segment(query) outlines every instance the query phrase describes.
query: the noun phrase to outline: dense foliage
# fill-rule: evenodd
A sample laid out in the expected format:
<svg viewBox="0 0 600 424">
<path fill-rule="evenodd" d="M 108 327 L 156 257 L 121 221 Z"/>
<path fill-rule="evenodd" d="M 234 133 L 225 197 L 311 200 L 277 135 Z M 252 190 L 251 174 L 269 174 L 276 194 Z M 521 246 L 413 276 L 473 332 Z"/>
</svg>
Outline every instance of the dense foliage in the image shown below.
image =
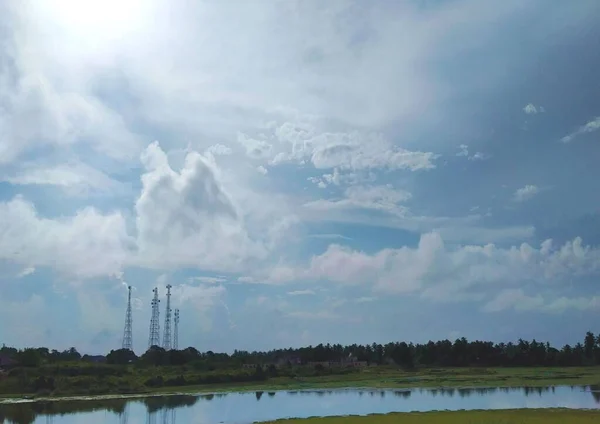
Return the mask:
<svg viewBox="0 0 600 424">
<path fill-rule="evenodd" d="M 193 364 L 195 369 L 207 371 L 224 368 L 239 367 L 243 364 L 260 364 L 264 366 L 298 359 L 303 365 L 310 362 L 335 361 L 351 356 L 373 364 L 394 364 L 406 367 L 421 366 L 571 366 L 600 365 L 600 335 L 596 336 L 591 332 L 587 332 L 582 342 L 557 349 L 544 342 L 519 340 L 515 343 L 497 343 L 482 341 L 470 341 L 462 337 L 454 341 L 446 340 L 417 344 L 402 342 L 393 342 L 385 344 L 358 345 L 322 344 L 295 349 L 291 348 L 260 352 L 235 351 L 231 354 L 208 351 L 203 353 L 192 347 L 182 350 L 167 351 L 155 346 L 138 358 L 134 352 L 122 349 L 113 350 L 104 358 L 108 364 L 122 365 L 134 363 L 138 366 L 161 366 Z M 23 367 L 35 367 L 44 364 L 54 364 L 73 361 L 94 362 L 95 357 L 80 354 L 74 347 L 62 352 L 45 348 L 29 348 L 21 350 L 4 346 L 0 350 L 0 354 L 11 358 Z"/>
<path fill-rule="evenodd" d="M 279 363 L 296 358 L 303 363 L 327 361 L 338 361 L 351 355 L 356 357 L 359 361 L 366 361 L 373 364 L 394 364 L 409 368 L 415 366 L 575 366 L 600 365 L 600 337 L 588 332 L 581 343 L 566 345 L 559 350 L 547 343 L 519 340 L 515 343 L 497 343 L 481 341 L 470 342 L 463 338 L 453 341 L 445 340 L 423 344 L 396 342 L 385 344 L 358 345 L 322 344 L 295 349 L 282 349 L 265 352 L 256 352 L 236 351 L 232 354 L 207 352 L 202 353 L 191 347 L 181 351 L 165 351 L 156 347 L 147 351 L 139 359 L 142 364 L 158 366 L 165 365 L 184 365 L 193 362 L 197 367 L 208 370 L 251 363 L 265 365 Z M 126 363 L 133 359 L 121 350 L 110 352 L 107 357 L 108 363 Z"/>
<path fill-rule="evenodd" d="M 182 350 L 166 350 L 154 346 L 139 357 L 132 351 L 121 349 L 111 351 L 106 357 L 82 355 L 74 348 L 61 352 L 44 348 L 29 348 L 20 350 L 4 346 L 0 350 L 0 356 L 15 361 L 0 372 L 0 393 L 45 393 L 49 394 L 124 393 L 142 392 L 158 388 L 194 385 L 262 382 L 272 378 L 281 377 L 293 379 L 325 375 L 354 373 L 356 369 L 322 365 L 313 363 L 330 361 L 333 365 L 342 359 L 351 357 L 372 365 L 400 366 L 404 369 L 439 367 L 492 367 L 581 366 L 600 365 L 600 337 L 588 332 L 581 343 L 557 349 L 546 343 L 520 340 L 515 343 L 470 342 L 463 338 L 453 341 L 446 340 L 421 344 L 395 342 L 386 344 L 356 345 L 322 344 L 295 349 L 290 348 L 263 352 L 236 351 L 231 354 L 199 351 L 192 347 Z"/>
</svg>

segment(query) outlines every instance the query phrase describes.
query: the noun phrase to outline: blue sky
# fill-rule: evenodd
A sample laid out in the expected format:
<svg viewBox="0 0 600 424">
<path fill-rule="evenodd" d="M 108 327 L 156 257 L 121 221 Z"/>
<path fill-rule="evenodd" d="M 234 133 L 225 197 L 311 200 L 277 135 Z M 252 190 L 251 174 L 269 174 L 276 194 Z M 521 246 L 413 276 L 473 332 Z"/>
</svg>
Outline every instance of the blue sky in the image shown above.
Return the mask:
<svg viewBox="0 0 600 424">
<path fill-rule="evenodd" d="M 128 284 L 134 286 L 134 348 L 142 352 L 147 346 L 152 288 L 173 285 L 173 306 L 181 309 L 180 344 L 205 350 L 264 349 L 331 342 L 362 343 L 466 337 L 502 341 L 533 337 L 559 344 L 579 342 L 586 330 L 600 331 L 600 201 L 597 185 L 600 180 L 600 60 L 594 52 L 600 38 L 600 4 L 594 0 L 545 2 L 541 0 L 489 2 L 474 0 L 420 1 L 163 1 L 29 1 L 0 3 L 0 342 L 20 346 L 44 345 L 100 354 L 121 344 Z"/>
</svg>

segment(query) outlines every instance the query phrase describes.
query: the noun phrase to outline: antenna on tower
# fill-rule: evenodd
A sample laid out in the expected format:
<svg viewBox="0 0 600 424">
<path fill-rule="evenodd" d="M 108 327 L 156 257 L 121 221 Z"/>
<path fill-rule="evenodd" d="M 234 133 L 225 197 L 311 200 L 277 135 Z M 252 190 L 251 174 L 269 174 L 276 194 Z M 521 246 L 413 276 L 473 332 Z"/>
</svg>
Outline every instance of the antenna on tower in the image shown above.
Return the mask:
<svg viewBox="0 0 600 424">
<path fill-rule="evenodd" d="M 171 312 L 170 301 L 171 295 L 170 290 L 172 287 L 170 284 L 166 286 L 167 290 L 167 299 L 165 317 L 165 322 L 163 340 L 163 347 L 166 351 L 171 349 L 171 316 L 172 316 Z"/>
<path fill-rule="evenodd" d="M 160 300 L 158 298 L 158 288 L 153 289 L 154 296 L 151 303 L 152 307 L 152 311 L 150 324 L 149 347 L 150 348 L 153 346 L 159 346 L 160 340 L 159 312 L 159 304 Z"/>
<path fill-rule="evenodd" d="M 174 332 L 173 345 L 173 349 L 178 350 L 179 350 L 178 345 L 178 334 L 179 320 L 180 316 L 179 313 L 179 309 L 175 309 L 174 314 Z"/>
<path fill-rule="evenodd" d="M 122 349 L 132 350 L 132 318 L 131 295 L 132 287 L 128 285 L 128 300 L 126 314 L 123 339 L 122 342 Z"/>
</svg>

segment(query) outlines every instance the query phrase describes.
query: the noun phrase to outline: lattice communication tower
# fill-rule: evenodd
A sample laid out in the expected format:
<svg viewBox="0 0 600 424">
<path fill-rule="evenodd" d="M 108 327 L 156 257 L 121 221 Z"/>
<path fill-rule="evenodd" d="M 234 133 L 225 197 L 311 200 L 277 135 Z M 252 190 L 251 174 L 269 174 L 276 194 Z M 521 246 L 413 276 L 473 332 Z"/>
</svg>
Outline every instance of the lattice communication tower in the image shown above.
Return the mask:
<svg viewBox="0 0 600 424">
<path fill-rule="evenodd" d="M 158 297 L 158 288 L 153 289 L 154 296 L 151 303 L 152 309 L 151 319 L 150 324 L 150 330 L 148 347 L 150 348 L 153 346 L 160 346 L 160 336 L 159 313 L 159 305 L 160 301 Z"/>
<path fill-rule="evenodd" d="M 167 300 L 166 305 L 165 320 L 163 340 L 163 347 L 166 351 L 171 349 L 171 322 L 172 312 L 170 304 L 171 293 L 170 291 L 172 287 L 170 284 L 166 286 L 167 292 Z"/>
<path fill-rule="evenodd" d="M 173 345 L 173 349 L 178 350 L 179 350 L 178 335 L 179 320 L 180 316 L 179 313 L 179 309 L 175 309 L 174 312 L 174 332 Z"/>
<path fill-rule="evenodd" d="M 123 339 L 122 342 L 122 349 L 133 350 L 132 347 L 132 314 L 131 297 L 132 287 L 128 285 L 128 300 L 126 314 Z"/>
</svg>

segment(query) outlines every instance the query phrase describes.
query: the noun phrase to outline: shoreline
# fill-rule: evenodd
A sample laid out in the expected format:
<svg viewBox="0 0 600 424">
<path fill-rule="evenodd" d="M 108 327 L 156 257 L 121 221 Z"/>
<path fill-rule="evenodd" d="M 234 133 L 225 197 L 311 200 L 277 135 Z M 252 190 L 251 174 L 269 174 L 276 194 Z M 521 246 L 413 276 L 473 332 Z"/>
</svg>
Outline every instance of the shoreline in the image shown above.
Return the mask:
<svg viewBox="0 0 600 424">
<path fill-rule="evenodd" d="M 597 422 L 600 417 L 600 409 L 543 408 L 523 408 L 513 409 L 498 409 L 490 410 L 480 409 L 452 411 L 404 412 L 395 412 L 384 414 L 376 414 L 318 417 L 300 418 L 290 418 L 252 423 L 255 424 L 381 424 L 430 424 L 434 423 L 457 424 L 469 423 L 504 424 L 512 423 L 527 424 L 538 424 L 542 422 L 546 424 L 580 423 L 591 424 Z"/>
<path fill-rule="evenodd" d="M 260 392 L 268 393 L 289 392 L 318 392 L 341 391 L 364 391 L 409 392 L 423 390 L 485 390 L 539 388 L 547 389 L 564 387 L 575 388 L 585 388 L 591 386 L 586 384 L 579 385 L 565 384 L 537 386 L 480 386 L 412 387 L 359 387 L 355 386 L 319 388 L 283 388 L 241 389 L 233 388 L 229 390 L 195 391 L 182 391 L 155 392 L 128 394 L 71 395 L 67 396 L 33 397 L 0 397 L 0 405 L 9 405 L 42 402 L 87 401 L 110 400 L 116 399 L 123 400 L 173 396 L 204 396 L 228 394 L 246 394 Z M 582 392 L 591 393 L 600 392 L 600 390 L 582 390 Z M 521 408 L 525 409 L 538 409 L 536 408 Z M 557 408 L 561 409 L 574 409 L 572 408 Z M 586 410 L 577 408 L 574 410 Z M 440 411 L 427 411 L 431 412 L 442 412 Z"/>
<path fill-rule="evenodd" d="M 408 372 L 397 369 L 383 368 L 348 374 L 333 374 L 317 377 L 294 378 L 284 377 L 273 378 L 263 382 L 201 385 L 191 385 L 150 388 L 141 391 L 111 392 L 92 394 L 84 392 L 68 392 L 53 394 L 12 393 L 0 394 L 0 404 L 8 403 L 79 399 L 110 399 L 137 398 L 172 395 L 205 395 L 225 393 L 284 391 L 329 390 L 398 390 L 431 389 L 445 390 L 456 389 L 532 388 L 566 386 L 600 386 L 600 367 L 577 367 L 570 368 L 532 367 L 526 368 L 436 368 Z"/>
</svg>

